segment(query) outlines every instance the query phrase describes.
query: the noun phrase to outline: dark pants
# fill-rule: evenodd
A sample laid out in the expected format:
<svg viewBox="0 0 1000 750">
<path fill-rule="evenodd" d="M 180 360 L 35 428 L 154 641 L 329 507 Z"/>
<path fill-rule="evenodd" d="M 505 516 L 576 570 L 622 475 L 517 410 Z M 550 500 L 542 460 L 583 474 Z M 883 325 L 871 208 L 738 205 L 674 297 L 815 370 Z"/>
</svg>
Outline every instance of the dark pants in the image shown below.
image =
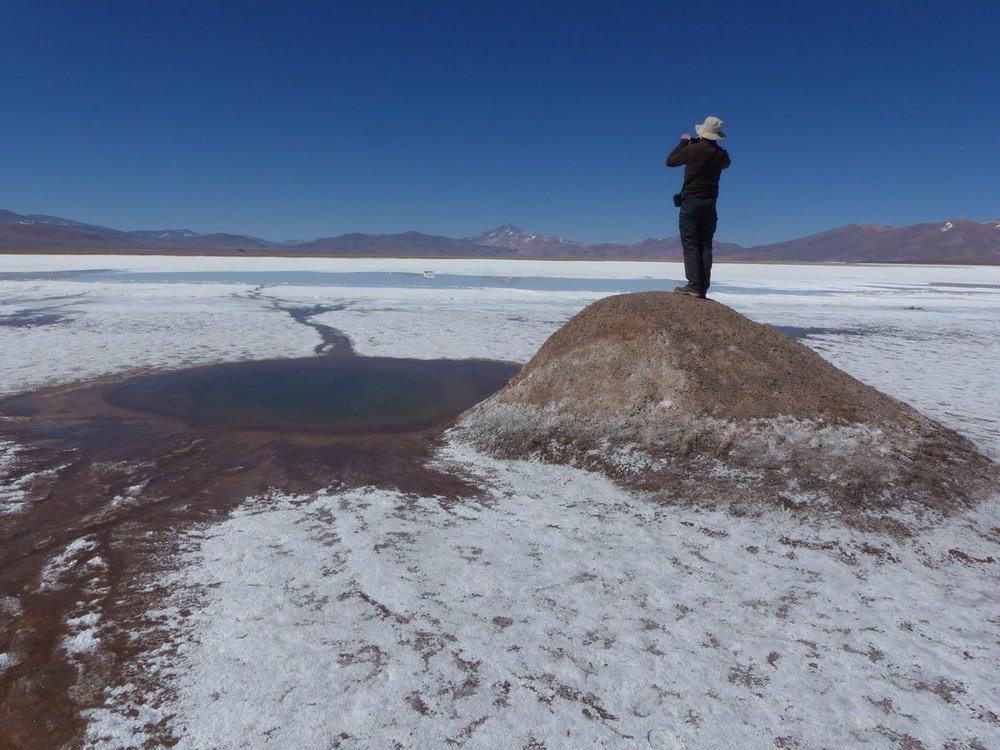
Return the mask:
<svg viewBox="0 0 1000 750">
<path fill-rule="evenodd" d="M 712 198 L 689 197 L 683 200 L 680 210 L 679 221 L 680 239 L 682 243 L 686 278 L 689 286 L 704 294 L 709 289 L 713 257 L 712 252 L 712 241 L 717 225 L 716 199 Z"/>
</svg>

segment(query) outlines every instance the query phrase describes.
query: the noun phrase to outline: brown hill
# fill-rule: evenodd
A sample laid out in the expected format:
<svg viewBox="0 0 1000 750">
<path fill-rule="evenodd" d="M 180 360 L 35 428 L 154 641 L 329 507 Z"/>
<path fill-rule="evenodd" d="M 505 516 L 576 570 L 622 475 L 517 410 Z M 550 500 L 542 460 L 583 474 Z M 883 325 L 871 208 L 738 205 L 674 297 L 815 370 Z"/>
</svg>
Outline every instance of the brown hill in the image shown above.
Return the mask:
<svg viewBox="0 0 1000 750">
<path fill-rule="evenodd" d="M 0 250 L 12 249 L 32 252 L 70 249 L 71 250 L 110 249 L 129 249 L 139 243 L 122 233 L 101 227 L 72 223 L 47 223 L 39 221 L 24 222 L 2 221 L 0 225 Z"/>
<path fill-rule="evenodd" d="M 852 524 L 900 527 L 898 511 L 905 507 L 922 515 L 945 512 L 977 501 L 997 486 L 997 467 L 962 437 L 834 367 L 805 346 L 720 304 L 662 292 L 650 292 L 605 298 L 587 307 L 554 334 L 508 386 L 464 415 L 452 433 L 497 456 L 544 459 L 599 470 L 628 485 L 680 501 L 729 506 L 737 510 L 773 505 L 842 518 Z"/>
<path fill-rule="evenodd" d="M 958 219 L 937 223 L 926 223 L 903 227 L 889 227 L 873 225 L 852 225 L 776 244 L 758 246 L 724 253 L 728 259 L 762 262 L 874 262 L 1000 264 L 1000 222 L 979 223 Z"/>
</svg>

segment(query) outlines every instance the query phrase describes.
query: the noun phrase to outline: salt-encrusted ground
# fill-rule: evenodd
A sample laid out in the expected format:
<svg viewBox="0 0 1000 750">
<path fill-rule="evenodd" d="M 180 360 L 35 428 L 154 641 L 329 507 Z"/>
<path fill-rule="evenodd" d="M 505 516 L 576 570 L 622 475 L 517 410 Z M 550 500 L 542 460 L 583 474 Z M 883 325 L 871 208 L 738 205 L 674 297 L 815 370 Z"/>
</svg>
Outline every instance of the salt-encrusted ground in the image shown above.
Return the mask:
<svg viewBox="0 0 1000 750">
<path fill-rule="evenodd" d="M 315 331 L 296 323 L 286 312 L 272 308 L 269 303 L 248 296 L 248 288 L 223 285 L 120 284 L 26 281 L 0 283 L 0 314 L 10 322 L 0 326 L 0 347 L 4 352 L 0 395 L 8 395 L 38 388 L 90 380 L 107 375 L 146 370 L 173 369 L 216 362 L 310 355 L 317 342 Z M 33 324 L 36 317 L 43 314 L 55 316 L 53 323 Z"/>
<path fill-rule="evenodd" d="M 435 500 L 374 491 L 254 500 L 225 523 L 198 534 L 179 572 L 150 584 L 170 585 L 175 595 L 159 616 L 182 646 L 178 656 L 149 655 L 150 672 L 176 674 L 177 699 L 145 710 L 141 718 L 154 723 L 172 713 L 184 747 L 308 746 L 377 747 L 686 747 L 977 747 L 993 747 L 1000 736 L 996 686 L 998 615 L 996 565 L 980 561 L 996 553 L 997 540 L 974 531 L 996 521 L 990 512 L 946 524 L 937 534 L 915 543 L 798 527 L 789 517 L 755 522 L 646 504 L 590 474 L 524 463 L 497 463 L 451 448 L 442 458 L 474 472 L 490 490 L 488 501 L 445 508 Z M 90 736 L 121 742 L 121 709 L 135 705 L 140 696 L 120 687 L 117 711 L 95 711 Z"/>
<path fill-rule="evenodd" d="M 840 530 L 802 528 L 787 516 L 754 521 L 653 505 L 626 494 L 593 474 L 520 462 L 495 462 L 453 447 L 440 460 L 475 474 L 489 491 L 486 501 L 450 506 L 425 498 L 380 491 L 254 499 L 227 521 L 194 535 L 177 572 L 150 582 L 175 592 L 158 616 L 166 631 L 185 643 L 177 656 L 152 653 L 144 666 L 153 673 L 173 673 L 177 698 L 145 707 L 141 719 L 154 723 L 171 714 L 183 747 L 496 747 L 919 747 L 903 738 L 916 738 L 925 747 L 994 747 L 1000 736 L 996 675 L 999 602 L 995 564 L 977 561 L 996 554 L 998 538 L 975 531 L 996 523 L 995 512 L 950 522 L 926 539 L 906 544 Z M 90 737 L 111 746 L 129 736 L 120 712 L 141 697 L 124 686 L 117 691 L 117 710 L 94 712 Z"/>
<path fill-rule="evenodd" d="M 438 457 L 442 467 L 473 478 L 485 495 L 459 503 L 374 489 L 251 499 L 223 523 L 182 532 L 183 553 L 142 583 L 151 591 L 170 591 L 137 639 L 164 646 L 149 650 L 107 688 L 104 706 L 90 712 L 86 746 L 119 748 L 171 733 L 183 747 L 651 747 L 662 748 L 771 747 L 1000 748 L 1000 585 L 1000 514 L 995 503 L 903 541 L 830 527 L 805 527 L 786 514 L 751 520 L 653 504 L 598 477 L 567 468 L 490 460 L 452 443 Z M 141 369 L 185 366 L 189 363 L 309 355 L 319 342 L 316 331 L 291 319 L 288 308 L 342 307 L 311 318 L 347 333 L 361 355 L 527 358 L 565 320 L 596 297 L 597 293 L 452 290 L 89 283 L 38 279 L 0 282 L 0 314 L 20 322 L 56 307 L 57 321 L 0 326 L 4 393 Z M 985 452 L 999 457 L 1000 269 L 718 266 L 718 300 L 762 322 L 812 330 L 804 341 L 848 371 L 971 437 Z M 435 271 L 514 275 L 661 276 L 679 281 L 677 264 L 570 264 L 434 261 Z M 98 586 L 103 562 L 86 536 L 54 554 L 37 586 L 56 586 L 67 569 L 91 571 Z M 70 659 L 98 655 L 106 628 L 99 611 L 82 608 L 68 624 L 65 648 Z M 0 271 L 109 267 L 147 268 L 159 259 L 87 259 L 0 260 Z M 337 269 L 423 270 L 427 261 L 338 261 Z M 1 490 L 10 513 L 32 498 L 20 479 Z M 0 483 L 13 474 L 19 446 L 0 446 Z M 0 600 L 3 611 L 17 612 L 17 593 Z"/>
</svg>

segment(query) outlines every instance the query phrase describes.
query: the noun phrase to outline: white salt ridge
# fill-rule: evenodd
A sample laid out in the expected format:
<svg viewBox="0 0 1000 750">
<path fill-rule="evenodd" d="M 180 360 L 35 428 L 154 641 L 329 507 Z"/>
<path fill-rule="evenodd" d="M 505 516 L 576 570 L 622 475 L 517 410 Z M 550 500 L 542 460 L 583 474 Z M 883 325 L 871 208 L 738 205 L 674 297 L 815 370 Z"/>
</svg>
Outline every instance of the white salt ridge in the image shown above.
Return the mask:
<svg viewBox="0 0 1000 750">
<path fill-rule="evenodd" d="M 21 475 L 15 478 L 0 475 L 0 517 L 17 513 L 23 511 L 37 499 L 30 489 L 41 480 L 51 478 L 57 475 L 61 467 Z"/>
<path fill-rule="evenodd" d="M 39 483 L 46 482 L 58 477 L 59 473 L 66 466 L 59 466 L 36 472 L 22 473 L 24 447 L 11 440 L 0 440 L 0 518 L 13 515 L 24 511 L 39 499 L 39 493 L 33 490 Z"/>
<path fill-rule="evenodd" d="M 0 517 L 18 512 L 30 501 L 26 490 L 33 477 L 14 479 L 14 474 L 19 464 L 18 456 L 24 449 L 16 443 L 8 440 L 0 440 Z"/>
<path fill-rule="evenodd" d="M 70 634 L 64 637 L 61 642 L 64 649 L 73 656 L 77 656 L 95 651 L 99 647 L 101 640 L 99 636 L 99 629 L 95 627 L 85 627 L 81 628 L 77 628 Z M 77 621 L 80 618 L 72 618 Z"/>
<path fill-rule="evenodd" d="M 123 507 L 136 504 L 140 499 L 142 493 L 149 481 L 147 480 L 138 484 L 128 487 L 124 493 L 117 495 L 111 500 L 110 505 L 114 507 Z"/>
<path fill-rule="evenodd" d="M 377 490 L 260 499 L 197 538 L 197 549 L 178 560 L 179 570 L 159 582 L 174 591 L 178 607 L 163 623 L 183 623 L 171 639 L 182 644 L 178 656 L 150 654 L 148 668 L 172 675 L 141 721 L 127 719 L 135 698 L 124 692 L 92 715 L 87 741 L 100 748 L 143 742 L 145 721 L 166 719 L 183 747 L 377 747 L 525 747 L 540 741 L 551 747 L 649 747 L 649 737 L 671 737 L 678 747 L 887 746 L 892 737 L 910 736 L 928 747 L 991 747 L 1000 741 L 997 686 L 1000 591 L 994 538 L 979 531 L 1000 523 L 994 504 L 909 542 L 835 528 L 807 527 L 780 513 L 756 520 L 651 504 L 597 476 L 564 467 L 491 460 L 454 444 L 441 455 L 445 468 L 473 474 L 489 493 L 485 502 L 451 503 Z"/>
<path fill-rule="evenodd" d="M 65 620 L 68 628 L 78 630 L 91 629 L 100 621 L 100 615 L 95 612 L 88 612 L 88 613 Z"/>
<path fill-rule="evenodd" d="M 40 573 L 38 591 L 55 591 L 65 587 L 64 576 L 84 568 L 102 568 L 105 564 L 102 558 L 95 554 L 99 548 L 97 539 L 92 536 L 79 538 L 69 543 L 62 551 L 50 558 Z"/>
<path fill-rule="evenodd" d="M 5 652 L 0 652 L 0 675 L 8 669 L 18 664 L 21 660 L 12 654 Z"/>
</svg>

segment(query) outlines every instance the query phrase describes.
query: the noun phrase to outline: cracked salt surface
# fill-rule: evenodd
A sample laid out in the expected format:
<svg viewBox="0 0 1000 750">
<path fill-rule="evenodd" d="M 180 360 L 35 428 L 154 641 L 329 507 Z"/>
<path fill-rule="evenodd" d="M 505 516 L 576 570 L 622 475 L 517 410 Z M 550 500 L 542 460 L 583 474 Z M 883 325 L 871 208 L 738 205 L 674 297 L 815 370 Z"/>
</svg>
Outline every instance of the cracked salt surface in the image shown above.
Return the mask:
<svg viewBox="0 0 1000 750">
<path fill-rule="evenodd" d="M 380 490 L 250 499 L 226 521 L 185 533 L 187 553 L 163 562 L 173 571 L 148 577 L 149 592 L 171 591 L 135 642 L 158 643 L 105 688 L 89 718 L 86 747 L 117 747 L 174 737 L 181 747 L 434 747 L 449 744 L 470 747 L 964 747 L 1000 747 L 1000 647 L 1000 514 L 994 501 L 905 542 L 834 528 L 808 527 L 780 513 L 753 520 L 700 510 L 655 505 L 596 476 L 564 467 L 494 461 L 450 443 L 440 452 L 441 465 L 480 484 L 486 496 L 459 504 Z M 550 334 L 600 293 L 268 286 L 265 295 L 247 285 L 120 285 L 57 279 L 0 281 L 0 311 L 38 308 L 76 294 L 58 324 L 0 328 L 4 394 L 143 370 L 314 353 L 320 335 L 275 307 L 337 306 L 311 320 L 345 332 L 361 355 L 527 360 Z M 967 435 L 985 452 L 999 458 L 1000 268 L 751 266 L 718 264 L 719 282 L 756 292 L 718 294 L 716 299 L 763 323 L 824 330 L 802 340 L 843 369 Z M 57 272 L 67 268 L 222 269 L 252 259 L 262 269 L 425 271 L 426 260 L 83 258 L 6 256 L 0 270 Z M 679 264 L 434 261 L 438 273 L 636 277 L 681 278 Z M 64 575 L 99 575 L 103 559 L 87 537 L 53 556 L 40 585 L 58 587 Z M 66 649 L 84 659 L 102 654 L 97 609 L 85 602 L 68 619 Z M 15 481 L 18 446 L 7 441 L 0 457 L 0 512 L 18 512 L 31 490 Z M 18 655 L 0 654 L 0 671 L 16 663 Z"/>
</svg>

